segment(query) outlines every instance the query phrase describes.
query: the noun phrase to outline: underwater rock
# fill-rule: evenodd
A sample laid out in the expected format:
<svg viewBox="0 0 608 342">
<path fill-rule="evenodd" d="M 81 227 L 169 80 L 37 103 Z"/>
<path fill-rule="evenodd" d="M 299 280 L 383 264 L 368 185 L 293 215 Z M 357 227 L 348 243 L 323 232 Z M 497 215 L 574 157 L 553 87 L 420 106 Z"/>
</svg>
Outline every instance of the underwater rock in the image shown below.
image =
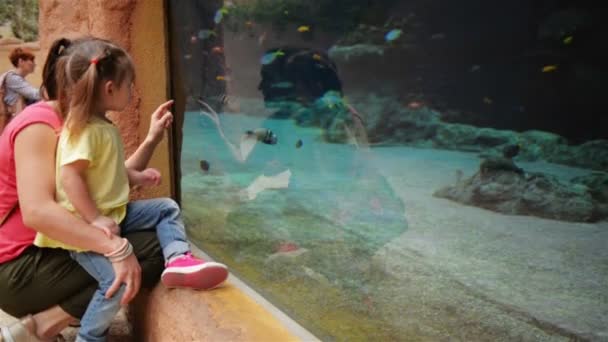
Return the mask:
<svg viewBox="0 0 608 342">
<path fill-rule="evenodd" d="M 382 56 L 384 55 L 384 47 L 380 45 L 364 44 L 354 44 L 356 45 L 345 46 L 341 46 L 335 45 L 330 48 L 328 52 L 329 56 L 334 59 L 348 62 L 351 58 L 355 58 L 363 56 L 373 55 Z"/>
<path fill-rule="evenodd" d="M 556 177 L 538 173 L 525 174 L 506 157 L 501 161 L 494 160 L 481 162 L 480 170 L 471 177 L 463 180 L 454 185 L 439 189 L 433 195 L 437 197 L 449 199 L 464 204 L 483 208 L 510 215 L 526 215 L 558 220 L 578 222 L 594 222 L 607 218 L 608 214 L 605 209 L 605 204 L 594 199 L 587 186 L 576 183 L 561 183 Z"/>
<path fill-rule="evenodd" d="M 513 144 L 517 141 L 515 132 L 509 131 L 504 131 L 488 128 L 480 128 L 469 125 L 459 124 L 442 124 L 438 126 L 437 133 L 433 140 L 436 147 L 466 151 L 485 152 L 490 155 L 502 155 L 502 148 L 507 144 Z"/>
<path fill-rule="evenodd" d="M 322 96 L 328 91 L 332 90 L 342 94 L 342 85 L 337 73 L 337 66 L 324 51 L 308 48 L 286 47 L 280 47 L 267 50 L 264 55 L 275 54 L 276 58 L 261 66 L 261 81 L 257 88 L 263 93 L 265 102 L 292 100 L 312 101 Z"/>
<path fill-rule="evenodd" d="M 503 157 L 511 159 L 517 156 L 519 153 L 521 149 L 520 145 L 516 144 L 511 144 L 513 145 L 508 145 L 503 148 Z"/>
<path fill-rule="evenodd" d="M 515 164 L 511 158 L 501 157 L 495 158 L 489 158 L 482 161 L 479 172 L 480 172 L 482 176 L 495 172 L 499 171 L 514 172 L 518 174 L 523 175 L 524 173 L 523 169 L 522 169 L 515 165 Z"/>
<path fill-rule="evenodd" d="M 324 131 L 324 137 L 325 141 L 333 143 L 345 143 L 348 141 L 348 137 L 347 132 L 345 128 L 348 127 L 348 124 L 344 118 L 336 118 L 331 121 L 331 125 Z"/>
<path fill-rule="evenodd" d="M 593 172 L 590 174 L 585 176 L 575 177 L 570 182 L 583 184 L 588 187 L 591 195 L 595 200 L 608 204 L 608 173 L 604 172 Z"/>
<path fill-rule="evenodd" d="M 550 153 L 546 156 L 547 161 L 573 166 L 589 168 L 601 171 L 608 170 L 608 140 L 593 140 L 580 145 L 571 146 L 567 145 L 557 146 L 561 148 L 556 150 Z"/>
<path fill-rule="evenodd" d="M 547 156 L 558 154 L 562 154 L 565 148 L 567 148 L 567 139 L 559 135 L 549 132 L 534 130 L 531 130 L 520 133 L 518 137 L 518 141 L 522 148 L 518 156 L 523 160 L 532 161 L 543 159 L 547 159 Z"/>
<path fill-rule="evenodd" d="M 412 109 L 405 106 L 397 101 L 393 98 L 385 97 L 380 97 L 372 93 L 353 102 L 353 106 L 362 114 L 363 123 L 369 142 L 374 144 L 391 143 L 409 143 L 417 145 L 430 139 L 435 136 L 437 128 L 439 124 L 439 113 L 432 110 L 427 107 L 423 107 Z"/>
</svg>

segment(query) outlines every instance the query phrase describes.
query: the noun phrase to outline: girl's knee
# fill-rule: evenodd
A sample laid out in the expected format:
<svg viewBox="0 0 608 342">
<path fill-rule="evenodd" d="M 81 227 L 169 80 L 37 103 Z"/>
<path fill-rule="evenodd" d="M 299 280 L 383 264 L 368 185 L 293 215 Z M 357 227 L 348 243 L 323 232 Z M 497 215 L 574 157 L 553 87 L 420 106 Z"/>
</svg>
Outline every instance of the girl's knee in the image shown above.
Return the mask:
<svg viewBox="0 0 608 342">
<path fill-rule="evenodd" d="M 170 198 L 161 198 L 163 199 L 159 199 L 160 205 L 162 210 L 165 210 L 171 212 L 179 212 L 180 208 L 176 201 Z"/>
</svg>

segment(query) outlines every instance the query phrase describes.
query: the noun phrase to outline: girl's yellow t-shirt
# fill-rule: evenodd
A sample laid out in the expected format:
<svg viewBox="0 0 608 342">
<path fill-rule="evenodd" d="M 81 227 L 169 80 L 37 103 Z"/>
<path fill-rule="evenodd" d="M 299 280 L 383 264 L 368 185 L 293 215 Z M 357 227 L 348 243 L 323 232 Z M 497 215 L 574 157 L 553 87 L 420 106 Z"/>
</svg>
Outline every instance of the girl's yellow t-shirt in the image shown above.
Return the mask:
<svg viewBox="0 0 608 342">
<path fill-rule="evenodd" d="M 86 174 L 86 181 L 90 195 L 96 204 L 102 215 L 113 218 L 119 225 L 126 215 L 126 209 L 129 197 L 129 186 L 127 172 L 124 164 L 125 160 L 123 144 L 118 129 L 111 123 L 101 119 L 94 118 L 77 138 L 69 139 L 67 129 L 62 130 L 58 143 L 56 159 L 56 199 L 59 204 L 75 214 L 78 215 L 74 207 L 67 197 L 60 180 L 61 167 L 79 160 L 87 160 L 89 164 Z M 51 239 L 42 234 L 38 233 L 33 244 L 40 247 L 51 247 L 79 251 L 84 250 Z"/>
</svg>

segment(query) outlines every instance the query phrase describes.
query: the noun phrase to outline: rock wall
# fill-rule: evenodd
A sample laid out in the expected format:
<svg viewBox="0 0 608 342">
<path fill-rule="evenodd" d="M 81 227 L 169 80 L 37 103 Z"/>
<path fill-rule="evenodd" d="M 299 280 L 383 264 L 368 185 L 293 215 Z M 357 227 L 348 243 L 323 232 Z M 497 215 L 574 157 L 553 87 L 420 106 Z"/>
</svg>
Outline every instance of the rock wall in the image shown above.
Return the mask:
<svg viewBox="0 0 608 342">
<path fill-rule="evenodd" d="M 121 131 L 127 155 L 132 154 L 145 136 L 149 123 L 149 116 L 156 107 L 168 97 L 167 58 L 163 0 L 146 1 L 126 0 L 91 0 L 87 1 L 65 0 L 40 1 L 39 32 L 41 48 L 45 55 L 53 41 L 60 37 L 74 38 L 85 35 L 90 35 L 112 40 L 129 51 L 135 63 L 137 76 L 132 102 L 125 111 L 110 116 Z M 164 180 L 160 187 L 134 192 L 134 197 L 153 197 L 171 195 L 172 166 L 169 162 L 169 145 L 166 138 L 156 151 L 150 166 L 158 168 L 162 172 Z"/>
</svg>

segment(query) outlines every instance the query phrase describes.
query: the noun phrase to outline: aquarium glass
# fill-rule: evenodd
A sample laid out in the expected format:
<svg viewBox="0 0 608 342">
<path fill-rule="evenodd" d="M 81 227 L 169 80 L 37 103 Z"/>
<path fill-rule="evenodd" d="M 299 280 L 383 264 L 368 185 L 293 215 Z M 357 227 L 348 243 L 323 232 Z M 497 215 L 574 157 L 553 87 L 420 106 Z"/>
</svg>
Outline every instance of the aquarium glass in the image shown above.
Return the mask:
<svg viewBox="0 0 608 342">
<path fill-rule="evenodd" d="M 167 1 L 172 95 L 176 101 L 176 129 L 173 135 L 178 191 L 191 241 L 215 259 L 228 265 L 232 272 L 323 341 L 531 341 L 608 340 L 608 117 L 605 104 L 608 74 L 608 13 L 601 1 L 279 0 Z"/>
</svg>

